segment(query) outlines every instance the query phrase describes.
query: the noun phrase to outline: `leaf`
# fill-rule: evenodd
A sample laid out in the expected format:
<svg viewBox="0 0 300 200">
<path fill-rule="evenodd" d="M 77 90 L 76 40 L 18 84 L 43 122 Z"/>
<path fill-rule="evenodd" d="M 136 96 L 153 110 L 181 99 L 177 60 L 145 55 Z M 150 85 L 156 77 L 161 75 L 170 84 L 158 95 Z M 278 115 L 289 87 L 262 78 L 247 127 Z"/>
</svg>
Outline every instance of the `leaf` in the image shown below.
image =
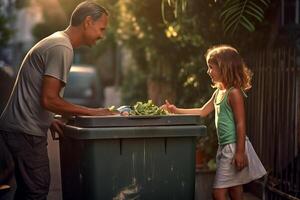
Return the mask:
<svg viewBox="0 0 300 200">
<path fill-rule="evenodd" d="M 230 23 L 231 24 L 226 25 L 225 31 L 223 32 L 227 33 L 232 26 L 240 19 L 237 18 Z M 234 31 L 233 30 L 233 32 L 234 32 Z"/>
<path fill-rule="evenodd" d="M 177 18 L 178 18 L 178 8 L 179 0 L 177 0 L 175 3 L 174 13 L 174 17 Z"/>
<path fill-rule="evenodd" d="M 252 6 L 251 5 L 247 5 L 247 9 L 248 8 L 253 11 L 258 15 L 259 15 L 260 18 L 263 18 L 263 13 L 262 13 L 257 10 Z"/>
<path fill-rule="evenodd" d="M 173 13 L 175 20 L 182 14 L 186 11 L 187 1 L 188 0 L 162 0 L 161 3 L 161 10 L 163 21 L 165 24 L 169 23 L 166 18 L 165 10 L 166 6 L 165 4 L 167 4 L 173 12 Z"/>
<path fill-rule="evenodd" d="M 264 10 L 253 2 L 251 1 L 249 1 L 249 5 L 250 4 L 256 8 L 256 9 L 262 13 L 264 13 Z"/>
<path fill-rule="evenodd" d="M 187 4 L 187 0 L 182 0 L 181 3 L 181 7 L 183 13 L 186 9 Z"/>
<path fill-rule="evenodd" d="M 255 28 L 253 24 L 244 16 L 242 16 L 243 21 L 242 19 L 241 22 L 244 26 L 247 25 L 248 25 L 248 30 L 253 31 L 255 30 Z"/>
<path fill-rule="evenodd" d="M 257 20 L 261 22 L 263 18 L 256 15 L 248 10 L 245 11 L 245 12 L 257 19 Z"/>
<path fill-rule="evenodd" d="M 168 22 L 165 17 L 165 1 L 167 0 L 162 0 L 161 7 L 162 18 L 164 23 L 167 24 Z"/>
<path fill-rule="evenodd" d="M 223 20 L 225 21 L 226 20 L 231 16 L 237 14 L 239 14 L 239 12 L 236 12 L 240 10 L 240 8 L 236 8 L 238 9 L 233 9 L 228 11 L 226 14 L 226 16 L 225 14 Z"/>
<path fill-rule="evenodd" d="M 250 32 L 252 32 L 253 31 L 251 27 L 247 26 L 249 25 L 247 24 L 243 21 L 241 21 L 241 25 Z"/>
<path fill-rule="evenodd" d="M 220 15 L 220 16 L 227 15 L 231 12 L 237 10 L 241 9 L 240 8 L 240 5 L 238 4 L 235 5 L 223 11 Z"/>
<path fill-rule="evenodd" d="M 223 22 L 225 26 L 230 22 L 235 20 L 234 19 L 240 20 L 239 19 L 239 17 L 237 17 L 241 14 L 240 13 L 236 13 L 233 15 L 229 16 L 229 18 L 225 21 Z"/>
<path fill-rule="evenodd" d="M 240 0 L 227 0 L 224 5 L 224 7 L 229 7 L 230 5 L 239 4 L 240 2 Z"/>
<path fill-rule="evenodd" d="M 262 2 L 265 6 L 269 6 L 270 1 L 268 0 L 264 1 L 266 0 L 260 0 L 260 2 Z"/>
<path fill-rule="evenodd" d="M 220 14 L 220 18 L 222 18 L 222 22 L 224 26 L 224 32 L 226 33 L 231 32 L 232 34 L 241 26 L 245 28 L 249 31 L 254 31 L 255 29 L 255 25 L 256 19 L 259 23 L 260 22 L 264 19 L 264 8 L 268 6 L 269 6 L 269 0 L 227 0 L 224 5 L 223 10 Z"/>
</svg>

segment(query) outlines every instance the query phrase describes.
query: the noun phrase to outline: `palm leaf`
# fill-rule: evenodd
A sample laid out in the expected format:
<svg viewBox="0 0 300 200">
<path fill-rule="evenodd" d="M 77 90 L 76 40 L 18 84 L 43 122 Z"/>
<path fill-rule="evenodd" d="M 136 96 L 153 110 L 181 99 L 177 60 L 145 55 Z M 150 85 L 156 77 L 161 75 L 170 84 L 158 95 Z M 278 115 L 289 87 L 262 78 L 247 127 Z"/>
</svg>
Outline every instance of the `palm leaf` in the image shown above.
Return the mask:
<svg viewBox="0 0 300 200">
<path fill-rule="evenodd" d="M 268 0 L 260 0 L 260 2 L 262 2 L 267 8 L 270 3 L 270 1 Z"/>
<path fill-rule="evenodd" d="M 230 16 L 237 14 L 240 14 L 236 11 L 239 11 L 241 9 L 240 6 L 238 6 L 229 10 L 225 13 L 223 13 L 223 16 L 221 13 L 220 18 L 221 18 L 225 21 L 227 21 Z"/>
<path fill-rule="evenodd" d="M 189 0 L 161 0 L 161 12 L 163 21 L 165 24 L 169 24 L 170 23 L 166 18 L 166 13 L 165 11 L 167 5 L 170 9 L 172 9 L 175 20 L 179 18 L 185 12 L 187 5 L 187 1 Z"/>
<path fill-rule="evenodd" d="M 233 14 L 228 16 L 226 21 L 224 23 L 225 27 L 226 26 L 232 21 L 236 19 L 237 21 L 238 19 L 238 17 L 239 13 L 237 12 Z"/>
<path fill-rule="evenodd" d="M 250 5 L 247 5 L 247 8 L 249 9 L 247 9 L 250 13 L 251 11 L 255 12 L 255 14 L 259 16 L 261 18 L 263 18 L 263 14 L 265 14 L 261 12 L 256 9 L 254 9 L 256 8 Z"/>
<path fill-rule="evenodd" d="M 227 9 L 222 12 L 221 11 L 220 17 L 223 17 L 225 15 L 229 15 L 233 13 L 231 12 L 235 12 L 240 9 L 240 4 L 237 4 Z"/>
<path fill-rule="evenodd" d="M 249 5 L 251 5 L 259 11 L 263 13 L 264 11 L 262 8 L 253 2 L 251 1 L 249 1 Z"/>
<path fill-rule="evenodd" d="M 168 0 L 162 0 L 161 7 L 162 18 L 164 23 L 167 24 L 168 23 L 165 16 L 165 2 Z M 168 1 L 169 3 L 169 0 Z"/>
<path fill-rule="evenodd" d="M 178 7 L 180 6 L 178 6 L 180 2 L 178 1 L 180 0 L 177 0 L 175 3 L 174 13 L 174 17 L 177 18 L 178 18 Z"/>
<path fill-rule="evenodd" d="M 224 7 L 229 7 L 231 5 L 237 4 L 241 1 L 239 0 L 227 0 L 224 5 Z"/>
<path fill-rule="evenodd" d="M 187 4 L 187 0 L 182 0 L 181 7 L 182 11 L 184 12 L 186 9 Z"/>
<path fill-rule="evenodd" d="M 220 14 L 220 18 L 222 18 L 222 22 L 224 27 L 224 32 L 227 33 L 231 32 L 231 34 L 234 34 L 237 30 L 238 29 L 242 27 L 249 31 L 254 31 L 255 29 L 255 24 L 256 22 L 260 22 L 263 20 L 264 16 L 264 10 L 269 4 L 269 0 L 227 0 L 224 5 L 223 10 Z"/>
<path fill-rule="evenodd" d="M 247 29 L 250 31 L 254 31 L 255 29 L 254 25 L 244 16 L 242 16 L 241 24 Z"/>
<path fill-rule="evenodd" d="M 247 10 L 244 12 L 252 16 L 258 20 L 260 22 L 263 20 L 261 19 L 263 18 L 259 17 L 252 12 L 251 12 L 248 10 Z"/>
<path fill-rule="evenodd" d="M 233 20 L 228 22 L 229 24 L 228 23 L 225 27 L 225 33 L 226 33 L 231 29 L 233 29 L 235 25 L 238 21 L 240 19 L 236 18 L 234 19 Z"/>
</svg>

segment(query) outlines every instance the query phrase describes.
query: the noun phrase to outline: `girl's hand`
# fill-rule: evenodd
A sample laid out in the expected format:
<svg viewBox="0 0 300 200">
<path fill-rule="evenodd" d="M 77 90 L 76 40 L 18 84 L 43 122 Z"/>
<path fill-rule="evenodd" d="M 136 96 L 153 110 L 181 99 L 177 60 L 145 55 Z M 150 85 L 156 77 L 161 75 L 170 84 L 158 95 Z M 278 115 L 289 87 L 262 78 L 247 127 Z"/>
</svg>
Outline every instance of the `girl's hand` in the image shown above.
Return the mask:
<svg viewBox="0 0 300 200">
<path fill-rule="evenodd" d="M 169 103 L 168 100 L 165 100 L 165 104 L 161 106 L 161 108 L 169 112 L 170 113 L 177 113 L 178 108 L 174 105 Z"/>
<path fill-rule="evenodd" d="M 236 166 L 237 170 L 241 170 L 247 166 L 248 166 L 248 162 L 247 155 L 244 153 L 236 153 L 233 159 L 233 161 Z"/>
</svg>

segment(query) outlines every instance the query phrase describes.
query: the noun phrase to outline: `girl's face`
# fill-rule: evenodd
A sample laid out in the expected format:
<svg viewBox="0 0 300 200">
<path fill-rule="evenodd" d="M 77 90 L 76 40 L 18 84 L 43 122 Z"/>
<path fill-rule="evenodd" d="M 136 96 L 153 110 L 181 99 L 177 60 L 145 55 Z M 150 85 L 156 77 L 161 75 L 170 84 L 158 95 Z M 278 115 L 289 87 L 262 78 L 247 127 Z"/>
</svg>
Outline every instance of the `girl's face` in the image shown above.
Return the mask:
<svg viewBox="0 0 300 200">
<path fill-rule="evenodd" d="M 213 83 L 215 83 L 222 82 L 221 73 L 219 68 L 216 64 L 208 63 L 207 64 L 208 66 L 207 73 L 210 77 Z"/>
</svg>

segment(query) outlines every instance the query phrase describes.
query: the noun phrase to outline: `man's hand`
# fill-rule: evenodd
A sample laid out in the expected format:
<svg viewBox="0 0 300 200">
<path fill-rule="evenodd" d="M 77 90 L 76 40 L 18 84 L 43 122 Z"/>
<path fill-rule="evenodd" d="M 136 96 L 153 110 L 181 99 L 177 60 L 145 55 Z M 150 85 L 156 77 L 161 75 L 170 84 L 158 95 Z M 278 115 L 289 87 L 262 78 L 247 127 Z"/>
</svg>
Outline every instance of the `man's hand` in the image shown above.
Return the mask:
<svg viewBox="0 0 300 200">
<path fill-rule="evenodd" d="M 237 152 L 234 157 L 233 160 L 233 162 L 236 166 L 237 170 L 241 170 L 247 166 L 248 164 L 248 159 L 246 154 L 244 153 L 239 153 Z"/>
<path fill-rule="evenodd" d="M 51 135 L 53 140 L 57 140 L 60 137 L 63 137 L 63 132 L 62 128 L 64 125 L 65 124 L 61 121 L 57 119 L 54 119 L 50 127 L 50 129 Z M 56 133 L 58 133 L 59 137 L 57 137 L 56 138 Z"/>
</svg>

